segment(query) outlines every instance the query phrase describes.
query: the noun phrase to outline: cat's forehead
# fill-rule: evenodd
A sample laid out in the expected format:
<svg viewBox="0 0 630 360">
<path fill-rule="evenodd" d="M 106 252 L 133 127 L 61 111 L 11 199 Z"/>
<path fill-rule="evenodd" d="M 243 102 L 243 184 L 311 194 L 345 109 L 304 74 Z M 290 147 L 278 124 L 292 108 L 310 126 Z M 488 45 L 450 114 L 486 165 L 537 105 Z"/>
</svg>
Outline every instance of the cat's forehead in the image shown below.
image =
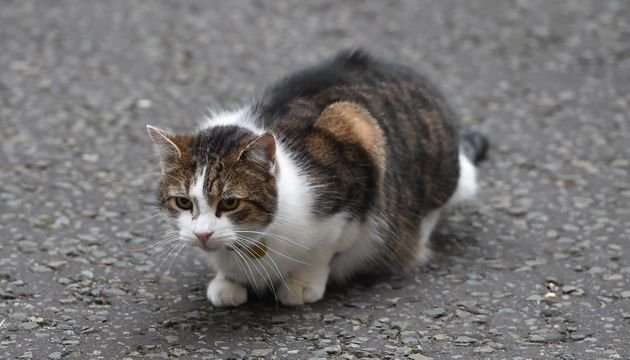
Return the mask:
<svg viewBox="0 0 630 360">
<path fill-rule="evenodd" d="M 238 126 L 218 126 L 199 131 L 193 138 L 190 147 L 190 153 L 193 161 L 197 166 L 220 165 L 237 158 L 240 152 L 250 141 L 256 137 L 256 134 L 249 130 Z"/>
<path fill-rule="evenodd" d="M 230 171 L 235 170 L 234 166 L 241 152 L 257 135 L 250 130 L 236 126 L 218 126 L 202 130 L 191 136 L 186 151 L 182 152 L 184 156 L 177 163 L 170 173 L 165 175 L 164 180 L 170 192 L 190 192 L 195 185 L 199 185 L 203 182 L 203 193 L 210 195 L 218 195 L 226 190 L 237 191 L 239 183 L 237 178 L 228 176 Z M 226 185 L 232 185 L 230 189 L 225 189 Z"/>
</svg>

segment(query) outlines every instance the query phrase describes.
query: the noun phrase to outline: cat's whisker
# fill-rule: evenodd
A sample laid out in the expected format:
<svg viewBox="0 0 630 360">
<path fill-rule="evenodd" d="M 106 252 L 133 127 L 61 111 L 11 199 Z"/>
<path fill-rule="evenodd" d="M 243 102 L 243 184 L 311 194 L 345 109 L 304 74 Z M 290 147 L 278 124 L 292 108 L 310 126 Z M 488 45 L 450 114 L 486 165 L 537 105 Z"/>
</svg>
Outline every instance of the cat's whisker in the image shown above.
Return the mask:
<svg viewBox="0 0 630 360">
<path fill-rule="evenodd" d="M 173 241 L 177 239 L 172 238 L 174 239 L 165 239 L 155 244 L 153 244 L 149 246 L 137 249 L 134 249 L 122 248 L 126 251 L 134 252 L 143 251 L 156 248 L 157 247 L 170 241 Z"/>
<path fill-rule="evenodd" d="M 163 264 L 167 261 L 171 254 L 173 254 L 175 250 L 179 247 L 178 244 L 174 244 L 169 250 L 160 263 L 157 267 L 156 270 L 155 278 L 153 278 L 157 281 L 160 275 L 160 273 L 159 271 Z"/>
<path fill-rule="evenodd" d="M 253 284 L 250 277 L 241 261 L 238 256 L 234 256 L 233 258 L 237 263 L 243 274 L 247 277 L 247 281 L 250 288 L 254 285 Z"/>
<path fill-rule="evenodd" d="M 172 239 L 168 241 L 157 246 L 153 248 L 149 254 L 142 261 L 146 261 L 164 249 L 169 245 L 177 243 L 180 239 Z"/>
<path fill-rule="evenodd" d="M 288 285 L 286 282 L 284 277 L 277 264 L 271 255 L 267 256 L 265 256 L 260 259 L 264 260 L 268 265 L 272 266 L 271 265 L 273 265 L 273 267 L 277 273 L 279 278 L 283 284 L 287 289 L 289 289 Z M 270 264 L 269 259 L 272 263 Z M 275 295 L 275 290 L 274 292 L 274 297 Z M 277 296 L 276 298 L 276 303 L 277 301 Z"/>
<path fill-rule="evenodd" d="M 173 230 L 167 230 L 169 231 L 156 232 L 158 231 L 143 236 L 146 240 L 153 241 L 170 236 L 177 235 L 179 234 L 179 231 Z"/>
<path fill-rule="evenodd" d="M 161 236 L 157 242 L 152 242 L 153 246 L 154 245 L 161 243 L 165 241 L 172 241 L 179 240 L 181 239 L 179 235 L 178 235 L 172 234 L 174 235 L 167 235 Z M 152 247 L 150 244 L 149 248 Z"/>
<path fill-rule="evenodd" d="M 274 221 L 277 222 L 281 222 L 285 224 L 291 225 L 296 227 L 296 229 L 301 229 L 302 231 L 302 227 L 300 221 L 296 221 L 296 220 L 290 217 L 280 214 L 279 215 L 278 213 L 274 215 Z"/>
<path fill-rule="evenodd" d="M 177 241 L 173 240 L 166 243 L 157 246 L 147 254 L 143 260 L 143 262 L 145 262 L 155 256 L 159 254 L 168 247 L 172 245 L 175 246 Z"/>
<path fill-rule="evenodd" d="M 168 237 L 170 238 L 165 238 L 161 240 L 155 244 L 152 244 L 146 247 L 140 248 L 138 249 L 122 248 L 126 250 L 124 251 L 129 251 L 133 252 L 149 250 L 150 249 L 154 249 L 154 248 L 170 241 L 173 241 L 178 239 L 174 237 Z"/>
<path fill-rule="evenodd" d="M 273 282 L 266 269 L 262 264 L 260 264 L 262 267 L 267 276 L 267 278 L 264 276 L 257 264 L 256 261 L 251 258 L 253 255 L 251 251 L 247 248 L 243 248 L 249 253 L 250 261 L 252 265 L 257 272 L 263 280 L 267 286 L 267 288 L 271 288 L 275 298 L 276 294 L 275 296 L 275 290 L 273 287 Z"/>
<path fill-rule="evenodd" d="M 259 290 L 257 282 L 254 274 L 250 267 L 246 257 L 239 249 L 235 248 L 234 250 L 234 254 L 236 254 L 243 262 L 246 266 L 249 272 L 249 274 L 245 273 L 248 278 L 249 282 L 250 280 L 250 285 L 254 290 L 257 296 L 259 296 Z M 250 276 L 251 273 L 251 278 Z"/>
<path fill-rule="evenodd" d="M 275 261 L 272 256 L 268 256 L 269 259 L 273 265 L 282 283 L 288 291 L 289 290 L 290 290 L 286 281 L 276 262 Z"/>
<path fill-rule="evenodd" d="M 285 258 L 304 265 L 311 266 L 313 266 L 310 264 L 297 259 L 295 259 L 274 249 L 268 245 L 267 244 L 267 249 Z M 242 235 L 237 235 L 238 238 L 247 242 L 252 245 L 256 245 L 259 243 L 256 240 Z"/>
<path fill-rule="evenodd" d="M 165 231 L 161 232 L 155 232 L 151 234 L 144 236 L 145 239 L 150 241 L 154 241 L 158 240 L 172 237 L 177 236 L 179 236 L 179 231 Z"/>
<path fill-rule="evenodd" d="M 147 173 L 138 175 L 139 178 L 143 179 L 150 176 L 159 177 L 165 175 L 160 172 L 149 172 L 151 173 Z"/>
<path fill-rule="evenodd" d="M 155 238 L 160 236 L 176 234 L 178 234 L 181 232 L 178 230 L 171 229 L 165 230 L 167 229 L 161 229 L 163 230 L 155 231 L 147 235 L 147 238 Z"/>
<path fill-rule="evenodd" d="M 161 212 L 158 212 L 150 216 L 133 222 L 134 225 L 137 225 L 143 223 L 160 216 L 164 217 L 166 215 Z"/>
<path fill-rule="evenodd" d="M 266 274 L 269 281 L 267 281 L 263 275 L 258 268 L 258 267 L 255 260 L 252 260 L 252 262 L 263 279 L 268 286 L 268 287 L 272 292 L 277 303 L 277 295 L 275 290 L 274 283 L 270 275 L 265 266 L 261 263 L 262 268 Z M 257 255 L 248 247 L 250 246 L 245 245 L 244 248 L 253 259 Z M 238 244 L 243 245 L 243 244 L 240 240 L 236 240 L 237 245 Z M 260 263 L 260 259 L 258 262 Z"/>
<path fill-rule="evenodd" d="M 182 178 L 179 178 L 169 174 L 165 174 L 161 172 L 156 172 L 152 173 L 149 173 L 141 175 L 138 176 L 141 178 L 146 178 L 144 177 L 154 176 L 159 177 L 164 176 L 172 179 L 178 182 L 184 182 L 182 181 L 186 179 L 185 178 L 184 174 L 180 174 L 182 175 Z"/>
<path fill-rule="evenodd" d="M 169 260 L 169 257 L 172 261 L 174 259 L 174 255 L 176 257 L 180 249 L 184 247 L 187 244 L 184 242 L 179 242 L 175 244 L 174 244 L 173 248 L 167 254 L 165 258 L 165 260 Z M 167 273 L 168 272 L 163 273 L 166 275 Z M 165 264 L 160 264 L 163 265 Z"/>
<path fill-rule="evenodd" d="M 173 245 L 173 246 L 166 255 L 160 265 L 157 269 L 159 270 L 162 269 L 162 265 L 164 265 L 169 262 L 168 261 L 173 259 L 175 255 L 181 247 L 183 245 L 179 243 L 177 243 Z M 165 276 L 168 275 L 168 268 L 167 266 L 167 270 L 161 273 Z"/>
<path fill-rule="evenodd" d="M 279 255 L 289 259 L 300 263 L 305 264 L 307 264 L 299 260 L 293 258 L 279 251 L 278 249 L 274 248 L 270 242 L 266 243 L 268 250 L 269 250 Z M 255 238 L 242 233 L 236 233 L 238 234 L 234 234 L 237 238 L 242 239 L 248 241 L 248 243 L 253 244 L 257 244 L 260 242 L 260 238 Z M 271 237 L 272 241 L 275 238 Z"/>
<path fill-rule="evenodd" d="M 177 252 L 173 257 L 169 266 L 165 274 L 170 274 L 171 267 L 172 267 L 175 260 L 180 254 L 185 247 L 186 249 L 187 244 L 186 242 L 182 242 L 182 244 Z"/>
<path fill-rule="evenodd" d="M 284 237 L 274 234 L 266 232 L 254 231 L 246 231 L 240 230 L 242 231 L 235 231 L 233 232 L 239 234 L 244 233 L 248 233 L 257 234 L 274 238 L 299 247 L 305 250 L 310 250 L 310 248 L 302 244 L 300 244 L 296 242 L 285 237 Z"/>
</svg>

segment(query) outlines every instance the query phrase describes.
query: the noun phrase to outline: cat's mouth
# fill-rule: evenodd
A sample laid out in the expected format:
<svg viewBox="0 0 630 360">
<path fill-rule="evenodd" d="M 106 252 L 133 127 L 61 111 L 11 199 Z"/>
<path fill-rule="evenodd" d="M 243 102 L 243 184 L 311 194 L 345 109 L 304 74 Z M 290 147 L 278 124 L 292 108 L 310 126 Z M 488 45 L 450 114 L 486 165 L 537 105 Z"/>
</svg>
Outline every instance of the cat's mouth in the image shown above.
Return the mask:
<svg viewBox="0 0 630 360">
<path fill-rule="evenodd" d="M 210 241 L 205 243 L 199 242 L 195 242 L 199 245 L 198 246 L 207 251 L 212 252 L 216 251 L 224 247 L 224 243 L 222 242 L 210 242 Z M 228 247 L 230 246 L 225 246 Z"/>
</svg>

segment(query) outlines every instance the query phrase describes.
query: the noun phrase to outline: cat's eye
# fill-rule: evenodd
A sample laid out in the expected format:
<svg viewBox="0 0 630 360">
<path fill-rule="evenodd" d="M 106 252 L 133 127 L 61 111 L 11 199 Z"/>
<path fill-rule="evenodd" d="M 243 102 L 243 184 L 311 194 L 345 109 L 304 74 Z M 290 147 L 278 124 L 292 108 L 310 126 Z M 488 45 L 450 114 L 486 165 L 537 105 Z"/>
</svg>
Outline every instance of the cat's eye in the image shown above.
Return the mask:
<svg viewBox="0 0 630 360">
<path fill-rule="evenodd" d="M 223 198 L 219 203 L 219 209 L 223 211 L 230 211 L 234 210 L 239 206 L 240 202 L 240 200 L 235 198 Z"/>
<path fill-rule="evenodd" d="M 175 197 L 175 204 L 181 209 L 186 210 L 190 210 L 193 208 L 193 204 L 191 200 L 185 197 Z"/>
</svg>

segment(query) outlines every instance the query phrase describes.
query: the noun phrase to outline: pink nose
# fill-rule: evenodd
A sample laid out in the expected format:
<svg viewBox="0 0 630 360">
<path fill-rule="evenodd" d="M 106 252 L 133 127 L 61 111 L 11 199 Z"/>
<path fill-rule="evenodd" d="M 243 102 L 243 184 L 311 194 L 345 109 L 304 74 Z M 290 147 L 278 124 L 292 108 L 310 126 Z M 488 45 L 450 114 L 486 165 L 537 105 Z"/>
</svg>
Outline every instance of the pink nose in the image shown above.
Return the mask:
<svg viewBox="0 0 630 360">
<path fill-rule="evenodd" d="M 200 233 L 194 232 L 195 236 L 205 245 L 211 236 L 212 236 L 213 232 L 198 232 Z"/>
</svg>

